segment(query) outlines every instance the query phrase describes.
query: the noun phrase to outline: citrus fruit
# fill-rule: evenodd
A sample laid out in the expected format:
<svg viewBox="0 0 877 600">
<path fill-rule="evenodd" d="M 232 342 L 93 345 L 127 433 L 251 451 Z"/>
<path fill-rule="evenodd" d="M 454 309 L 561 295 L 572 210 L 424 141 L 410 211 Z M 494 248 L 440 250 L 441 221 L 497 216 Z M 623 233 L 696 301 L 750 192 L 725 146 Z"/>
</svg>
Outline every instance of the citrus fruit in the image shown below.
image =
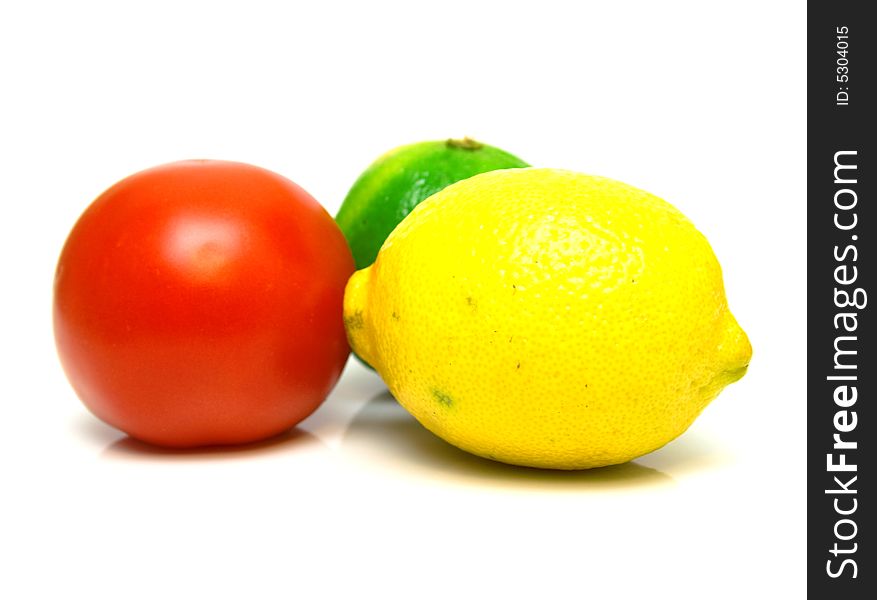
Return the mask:
<svg viewBox="0 0 877 600">
<path fill-rule="evenodd" d="M 428 429 L 457 447 L 484 457 L 518 465 L 563 469 L 589 468 L 625 462 L 659 448 L 683 433 L 725 386 L 744 376 L 752 353 L 749 340 L 728 309 L 720 266 L 707 240 L 677 208 L 654 196 L 618 181 L 560 170 L 531 168 L 489 172 L 449 186 L 418 206 L 387 238 L 373 266 L 356 272 L 346 286 L 344 318 L 352 348 L 375 368 L 399 402 Z"/>
<path fill-rule="evenodd" d="M 336 220 L 351 247 L 357 270 L 372 264 L 386 237 L 420 202 L 450 184 L 477 174 L 498 169 L 525 167 L 529 166 L 518 158 L 498 148 L 465 138 L 461 140 L 428 141 L 402 146 L 386 153 L 369 166 L 354 183 L 338 212 Z"/>
</svg>

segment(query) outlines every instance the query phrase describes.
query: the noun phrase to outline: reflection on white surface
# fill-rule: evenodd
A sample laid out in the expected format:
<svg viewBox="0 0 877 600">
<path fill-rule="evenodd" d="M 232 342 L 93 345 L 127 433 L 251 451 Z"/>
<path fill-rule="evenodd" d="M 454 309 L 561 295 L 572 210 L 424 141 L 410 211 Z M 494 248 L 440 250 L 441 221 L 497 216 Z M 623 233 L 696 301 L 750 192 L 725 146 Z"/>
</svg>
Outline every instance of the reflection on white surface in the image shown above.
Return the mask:
<svg viewBox="0 0 877 600">
<path fill-rule="evenodd" d="M 71 429 L 84 440 L 92 443 L 101 449 L 98 454 L 101 459 L 119 460 L 160 461 L 217 461 L 233 459 L 257 460 L 262 456 L 285 453 L 304 452 L 306 448 L 326 447 L 318 437 L 298 426 L 278 435 L 255 443 L 236 445 L 225 445 L 183 449 L 167 448 L 146 443 L 131 437 L 103 423 L 89 414 L 82 412 L 73 419 Z"/>
<path fill-rule="evenodd" d="M 711 470 L 719 470 L 728 466 L 736 460 L 733 454 L 716 440 L 701 432 L 696 422 L 693 426 L 679 437 L 665 446 L 636 460 L 640 464 L 666 472 L 676 477 L 681 477 Z"/>
<path fill-rule="evenodd" d="M 631 485 L 661 485 L 672 484 L 672 479 L 659 471 L 632 463 L 598 469 L 579 471 L 561 471 L 514 466 L 482 458 L 463 451 L 445 442 L 424 428 L 393 399 L 389 392 L 384 392 L 371 399 L 356 415 L 349 426 L 342 445 L 342 451 L 369 463 L 374 468 L 391 469 L 396 476 L 417 477 L 469 485 L 551 489 L 601 489 Z"/>
<path fill-rule="evenodd" d="M 515 466 L 485 459 L 465 452 L 447 443 L 424 428 L 392 397 L 374 373 L 351 360 L 339 385 L 323 406 L 300 426 L 273 438 L 252 444 L 191 449 L 172 449 L 153 446 L 127 436 L 82 411 L 73 422 L 74 432 L 98 448 L 102 459 L 171 461 L 216 460 L 243 458 L 258 460 L 262 455 L 285 453 L 295 460 L 294 454 L 319 450 L 336 454 L 355 468 L 396 478 L 411 477 L 452 484 L 535 490 L 604 490 L 675 485 L 677 479 L 703 472 L 715 471 L 734 462 L 733 456 L 716 441 L 693 428 L 663 448 L 625 464 L 579 471 L 550 470 Z M 371 393 L 371 399 L 363 399 L 363 393 Z"/>
<path fill-rule="evenodd" d="M 304 447 L 321 444 L 318 438 L 312 434 L 299 428 L 294 428 L 277 436 L 255 443 L 231 446 L 216 446 L 187 449 L 164 448 L 145 443 L 127 436 L 121 438 L 106 447 L 101 454 L 101 458 L 136 460 L 200 460 L 257 459 L 262 455 L 299 452 Z"/>
</svg>

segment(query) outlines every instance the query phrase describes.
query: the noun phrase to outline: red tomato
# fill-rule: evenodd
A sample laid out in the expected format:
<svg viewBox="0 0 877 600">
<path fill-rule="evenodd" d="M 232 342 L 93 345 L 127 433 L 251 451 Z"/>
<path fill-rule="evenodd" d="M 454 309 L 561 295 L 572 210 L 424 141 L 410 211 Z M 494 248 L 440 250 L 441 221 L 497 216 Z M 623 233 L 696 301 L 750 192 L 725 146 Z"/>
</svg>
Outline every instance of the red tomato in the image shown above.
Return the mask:
<svg viewBox="0 0 877 600">
<path fill-rule="evenodd" d="M 355 265 L 343 235 L 327 212 L 303 189 L 271 171 L 240 163 L 199 160 L 166 164 L 128 177 L 107 190 L 88 207 L 68 237 L 57 266 L 54 291 L 54 330 L 60 358 L 70 382 L 82 401 L 96 416 L 136 438 L 155 444 L 178 447 L 244 443 L 269 437 L 292 427 L 315 410 L 335 385 L 349 353 L 342 317 L 343 291 Z"/>
</svg>

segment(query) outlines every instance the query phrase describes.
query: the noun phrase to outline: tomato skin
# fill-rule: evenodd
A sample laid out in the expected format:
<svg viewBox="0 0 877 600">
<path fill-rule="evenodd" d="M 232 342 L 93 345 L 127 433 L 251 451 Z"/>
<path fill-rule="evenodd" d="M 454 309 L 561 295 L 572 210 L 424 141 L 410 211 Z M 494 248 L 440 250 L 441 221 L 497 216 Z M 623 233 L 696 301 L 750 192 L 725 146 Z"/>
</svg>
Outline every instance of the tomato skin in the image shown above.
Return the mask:
<svg viewBox="0 0 877 600">
<path fill-rule="evenodd" d="M 64 245 L 55 274 L 53 314 L 56 343 L 63 367 L 77 395 L 96 416 L 136 438 L 154 444 L 176 447 L 247 443 L 283 432 L 314 412 L 335 385 L 349 353 L 342 317 L 343 289 L 355 266 L 343 235 L 325 210 L 304 189 L 271 171 L 240 163 L 201 160 L 170 163 L 132 175 L 105 191 L 83 212 Z"/>
</svg>

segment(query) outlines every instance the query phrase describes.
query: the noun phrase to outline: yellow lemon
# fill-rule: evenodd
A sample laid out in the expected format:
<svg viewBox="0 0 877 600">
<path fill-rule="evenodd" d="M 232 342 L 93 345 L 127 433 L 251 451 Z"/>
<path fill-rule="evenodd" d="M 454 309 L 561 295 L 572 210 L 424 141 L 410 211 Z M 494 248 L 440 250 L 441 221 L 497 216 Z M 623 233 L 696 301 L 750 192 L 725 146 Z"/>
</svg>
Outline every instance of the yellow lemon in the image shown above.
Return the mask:
<svg viewBox="0 0 877 600">
<path fill-rule="evenodd" d="M 484 173 L 451 185 L 420 204 L 388 237 L 372 266 L 356 272 L 347 285 L 344 314 L 351 347 L 373 365 L 398 401 L 426 428 L 452 444 L 477 455 L 512 464 L 561 469 L 581 469 L 625 462 L 661 447 L 684 432 L 704 408 L 728 384 L 744 376 L 751 356 L 750 342 L 728 309 L 719 263 L 705 237 L 676 208 L 651 194 L 613 180 L 554 169 L 524 168 Z"/>
</svg>

